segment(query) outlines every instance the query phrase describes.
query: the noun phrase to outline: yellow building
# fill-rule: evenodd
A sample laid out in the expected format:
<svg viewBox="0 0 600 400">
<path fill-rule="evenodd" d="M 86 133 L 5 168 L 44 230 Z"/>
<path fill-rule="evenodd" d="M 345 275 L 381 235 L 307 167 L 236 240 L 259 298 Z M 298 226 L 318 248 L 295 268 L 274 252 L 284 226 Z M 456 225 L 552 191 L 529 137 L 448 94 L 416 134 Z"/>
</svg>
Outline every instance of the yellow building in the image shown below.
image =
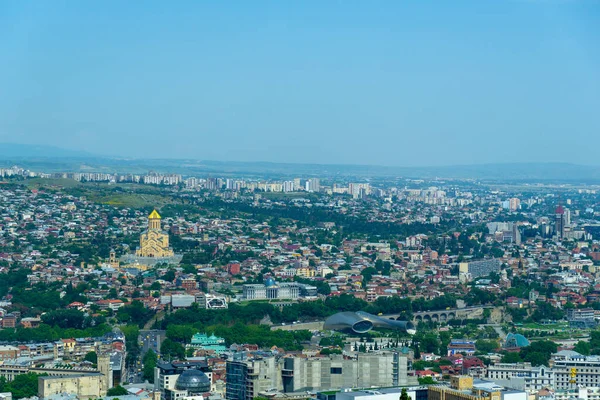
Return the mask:
<svg viewBox="0 0 600 400">
<path fill-rule="evenodd" d="M 161 217 L 155 209 L 151 213 L 148 217 L 148 228 L 140 237 L 140 246 L 136 252 L 136 256 L 141 257 L 170 257 L 174 256 L 173 250 L 169 248 L 169 235 L 161 230 Z"/>
<path fill-rule="evenodd" d="M 453 376 L 451 379 L 450 387 L 442 386 L 430 386 L 428 389 L 428 400 L 503 400 L 504 398 L 501 391 L 497 389 L 490 390 L 488 389 L 478 389 L 473 387 L 473 377 L 469 376 Z M 525 392 L 523 392 L 521 397 L 525 396 Z"/>
<path fill-rule="evenodd" d="M 307 278 L 315 277 L 316 275 L 316 270 L 306 267 L 302 267 L 297 269 L 296 270 L 296 275 L 299 276 Z"/>
</svg>

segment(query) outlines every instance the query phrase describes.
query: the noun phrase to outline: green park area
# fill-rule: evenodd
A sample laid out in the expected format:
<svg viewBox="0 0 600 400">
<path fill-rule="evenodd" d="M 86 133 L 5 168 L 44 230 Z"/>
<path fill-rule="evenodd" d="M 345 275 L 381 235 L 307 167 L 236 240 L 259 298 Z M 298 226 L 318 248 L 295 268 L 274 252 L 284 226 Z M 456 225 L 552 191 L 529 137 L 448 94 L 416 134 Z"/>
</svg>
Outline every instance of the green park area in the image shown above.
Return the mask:
<svg viewBox="0 0 600 400">
<path fill-rule="evenodd" d="M 72 179 L 60 178 L 31 178 L 24 181 L 24 182 L 27 187 L 32 189 L 49 188 L 71 188 L 78 187 L 83 184 Z"/>
<path fill-rule="evenodd" d="M 523 329 L 542 330 L 566 330 L 570 328 L 568 322 L 545 323 L 532 322 L 530 323 L 525 323 L 519 327 Z"/>
<path fill-rule="evenodd" d="M 115 207 L 138 208 L 158 207 L 159 208 L 164 205 L 169 204 L 172 202 L 169 197 L 151 194 L 131 193 L 111 194 L 103 195 L 98 193 L 90 196 L 90 200 L 101 204 L 110 205 Z"/>
<path fill-rule="evenodd" d="M 121 208 L 151 208 L 160 207 L 173 203 L 173 199 L 167 194 L 163 193 L 159 187 L 153 187 L 148 185 L 132 184 L 111 184 L 104 182 L 79 182 L 73 179 L 59 178 L 34 178 L 26 181 L 27 188 L 39 190 L 42 189 L 64 189 L 70 194 L 79 197 L 86 197 L 91 201 L 100 204 L 108 205 Z"/>
</svg>

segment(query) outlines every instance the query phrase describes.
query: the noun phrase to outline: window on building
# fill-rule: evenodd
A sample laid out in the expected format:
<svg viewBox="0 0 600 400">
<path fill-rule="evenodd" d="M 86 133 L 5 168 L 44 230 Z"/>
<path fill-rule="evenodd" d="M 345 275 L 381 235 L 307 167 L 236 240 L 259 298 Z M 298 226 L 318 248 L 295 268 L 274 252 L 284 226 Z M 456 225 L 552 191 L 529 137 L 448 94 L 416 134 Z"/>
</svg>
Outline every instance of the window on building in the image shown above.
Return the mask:
<svg viewBox="0 0 600 400">
<path fill-rule="evenodd" d="M 333 374 L 342 374 L 342 368 L 340 367 L 333 367 L 330 369 L 330 373 Z"/>
</svg>

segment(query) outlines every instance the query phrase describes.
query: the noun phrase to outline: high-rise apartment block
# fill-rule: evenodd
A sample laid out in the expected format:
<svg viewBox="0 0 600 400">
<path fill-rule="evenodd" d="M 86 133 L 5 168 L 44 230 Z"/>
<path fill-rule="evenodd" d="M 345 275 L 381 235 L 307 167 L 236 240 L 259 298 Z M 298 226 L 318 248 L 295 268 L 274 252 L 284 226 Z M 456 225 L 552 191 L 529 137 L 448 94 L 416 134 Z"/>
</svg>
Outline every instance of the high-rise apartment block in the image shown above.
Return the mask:
<svg viewBox="0 0 600 400">
<path fill-rule="evenodd" d="M 244 353 L 237 353 L 232 357 L 234 358 L 226 363 L 226 400 L 252 400 L 260 395 L 259 393 L 268 391 L 271 389 L 278 389 L 282 387 L 281 380 L 280 368 L 275 357 L 255 357 L 247 358 Z"/>
<path fill-rule="evenodd" d="M 348 187 L 348 193 L 352 195 L 353 198 L 357 199 L 361 198 L 361 199 L 367 196 L 371 193 L 371 188 L 369 183 L 350 183 Z"/>
<path fill-rule="evenodd" d="M 496 259 L 486 259 L 484 260 L 465 262 L 459 264 L 459 270 L 460 274 L 464 276 L 468 279 L 473 279 L 479 277 L 486 276 L 493 272 L 500 272 L 501 268 L 501 264 L 500 260 Z"/>
<path fill-rule="evenodd" d="M 565 222 L 564 209 L 560 204 L 556 209 L 555 212 L 555 233 L 558 238 L 562 238 L 564 235 Z"/>
<path fill-rule="evenodd" d="M 310 178 L 310 179 L 306 181 L 306 191 L 311 192 L 319 192 L 320 190 L 320 182 L 319 178 Z"/>
</svg>

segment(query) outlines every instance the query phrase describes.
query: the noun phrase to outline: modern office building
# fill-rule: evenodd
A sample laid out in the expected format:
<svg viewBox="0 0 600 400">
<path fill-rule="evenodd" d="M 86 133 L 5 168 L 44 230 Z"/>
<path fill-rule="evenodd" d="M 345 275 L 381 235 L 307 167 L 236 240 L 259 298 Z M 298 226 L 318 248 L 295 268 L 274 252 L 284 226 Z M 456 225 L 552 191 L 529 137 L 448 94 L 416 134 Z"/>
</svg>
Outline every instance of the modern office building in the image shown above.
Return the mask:
<svg viewBox="0 0 600 400">
<path fill-rule="evenodd" d="M 565 209 L 560 205 L 556 208 L 555 213 L 555 235 L 559 238 L 563 238 L 564 236 L 566 223 L 565 218 Z"/>
<path fill-rule="evenodd" d="M 252 400 L 260 395 L 258 393 L 276 390 L 282 387 L 280 368 L 278 360 L 272 356 L 257 356 L 246 357 L 245 353 L 237 353 L 233 355 L 233 359 L 228 361 L 226 365 L 226 400 Z"/>
<path fill-rule="evenodd" d="M 493 236 L 494 240 L 501 242 L 506 242 L 513 243 L 518 245 L 521 244 L 521 235 L 517 223 L 513 222 L 488 222 L 487 225 L 489 235 Z"/>
<path fill-rule="evenodd" d="M 413 385 L 418 383 L 415 377 L 408 377 L 408 364 L 406 355 L 395 352 L 384 352 L 382 353 L 359 353 L 356 358 L 346 358 L 341 355 L 326 357 L 305 358 L 293 357 L 284 358 L 282 371 L 283 393 L 306 391 L 315 391 L 329 389 L 402 386 Z"/>
<path fill-rule="evenodd" d="M 168 363 L 159 362 L 155 370 L 154 390 L 161 392 L 161 400 L 184 400 L 188 398 L 193 398 L 211 392 L 212 374 L 205 361 L 201 362 L 176 362 Z"/>
<path fill-rule="evenodd" d="M 405 386 L 418 384 L 417 378 L 408 374 L 408 360 L 406 355 L 398 352 L 383 352 L 379 353 L 360 353 L 354 359 L 338 355 L 308 358 L 304 357 L 278 357 L 258 353 L 247 357 L 241 353 L 235 353 L 233 359 L 227 361 L 226 400 L 251 400 L 256 397 L 274 392 L 281 392 L 289 394 L 309 391 L 336 390 L 346 388 Z"/>
</svg>

